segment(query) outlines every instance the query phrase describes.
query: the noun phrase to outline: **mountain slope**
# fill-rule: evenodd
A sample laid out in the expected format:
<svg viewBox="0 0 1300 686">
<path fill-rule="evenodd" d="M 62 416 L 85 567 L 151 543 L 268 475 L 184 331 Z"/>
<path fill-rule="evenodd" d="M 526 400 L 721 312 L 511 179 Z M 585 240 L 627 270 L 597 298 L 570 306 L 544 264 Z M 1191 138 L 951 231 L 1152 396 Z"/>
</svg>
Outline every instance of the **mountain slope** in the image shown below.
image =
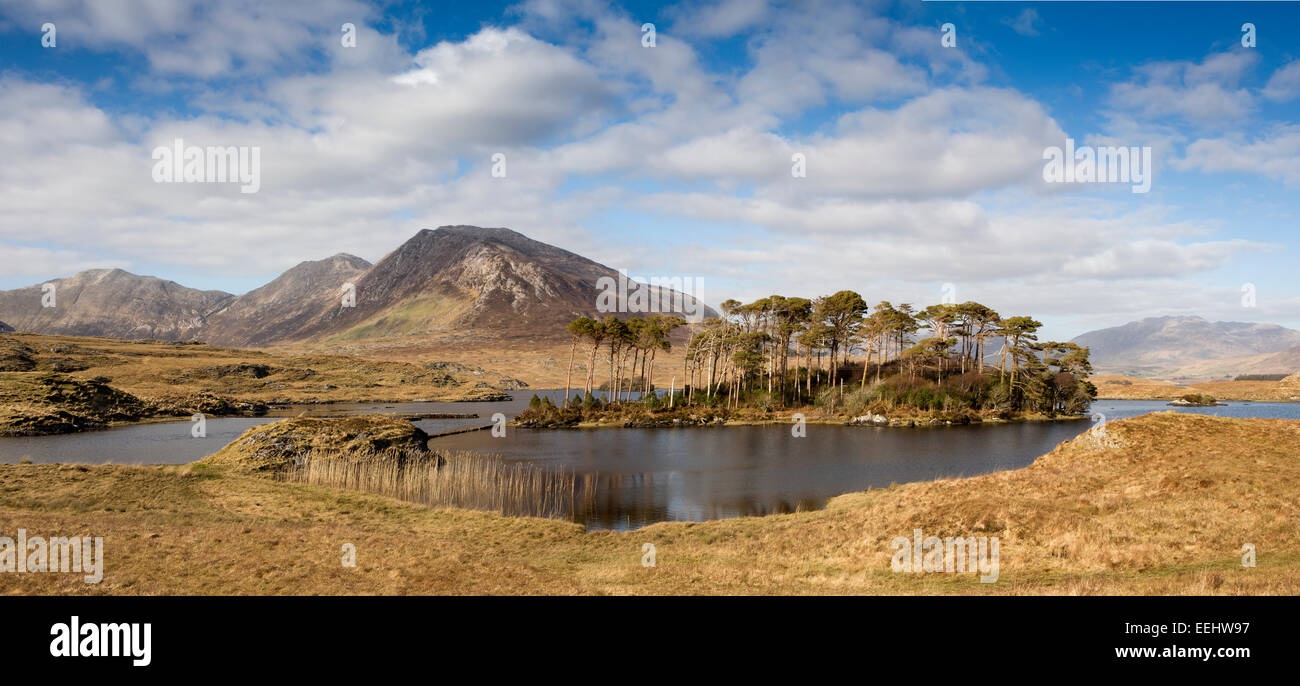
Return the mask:
<svg viewBox="0 0 1300 686">
<path fill-rule="evenodd" d="M 1120 326 L 1088 332 L 1073 339 L 1075 343 L 1090 348 L 1092 361 L 1096 369 L 1140 376 L 1167 375 L 1199 370 L 1203 375 L 1215 375 L 1260 369 L 1259 362 L 1269 356 L 1300 347 L 1300 332 L 1277 325 L 1239 322 L 1211 322 L 1201 317 L 1180 316 L 1147 318 Z M 1284 356 L 1279 356 L 1274 362 L 1285 364 Z"/>
<path fill-rule="evenodd" d="M 6 333 L 13 332 L 15 329 L 2 321 L 0 321 L 0 333 Z"/>
<path fill-rule="evenodd" d="M 42 284 L 0 292 L 0 318 L 18 330 L 54 334 L 183 340 L 191 338 L 202 325 L 205 317 L 235 298 L 232 294 L 219 291 L 200 291 L 154 277 L 135 275 L 119 269 L 98 269 L 81 272 L 73 276 L 48 282 L 54 285 L 52 307 L 44 306 L 51 303 Z"/>
<path fill-rule="evenodd" d="M 564 336 L 564 325 L 577 316 L 604 316 L 596 310 L 598 278 L 619 278 L 616 271 L 581 256 L 528 238 L 509 229 L 450 226 L 421 231 L 373 266 L 356 284 L 356 307 L 336 307 L 323 312 L 300 330 L 295 338 L 349 340 L 417 334 L 474 331 L 508 335 Z M 708 309 L 706 316 L 717 315 Z"/>
<path fill-rule="evenodd" d="M 208 343 L 226 346 L 256 346 L 292 337 L 298 330 L 327 308 L 340 306 L 343 284 L 354 282 L 371 267 L 370 263 L 356 256 L 341 253 L 322 260 L 302 262 L 267 284 L 236 298 L 220 310 L 208 317 L 198 336 Z"/>
<path fill-rule="evenodd" d="M 1271 374 L 1282 373 L 1293 374 L 1300 369 L 1300 346 L 1268 355 L 1247 368 L 1243 369 L 1241 373 L 1264 374 Z"/>
<path fill-rule="evenodd" d="M 1171 373 L 1175 376 L 1185 378 L 1214 378 L 1233 377 L 1245 374 L 1289 374 L 1300 368 L 1300 347 L 1273 353 L 1265 353 L 1241 357 L 1216 358 L 1192 362 L 1181 366 Z"/>
<path fill-rule="evenodd" d="M 607 277 L 617 284 L 619 272 L 579 255 L 528 238 L 509 229 L 450 226 L 419 232 L 374 265 L 348 254 L 300 263 L 264 286 L 237 297 L 221 291 L 198 291 L 152 277 L 137 276 L 120 270 L 92 270 L 54 281 L 56 307 L 42 307 L 42 284 L 0 293 L 0 317 L 17 329 L 34 333 L 180 340 L 195 339 L 226 346 L 258 346 L 281 342 L 323 342 L 330 344 L 407 336 L 476 334 L 524 338 L 567 338 L 564 326 L 577 316 L 605 317 L 597 308 L 600 279 Z M 676 314 L 717 316 L 716 312 L 679 293 Z M 645 286 L 646 292 L 655 291 L 662 305 L 647 314 L 671 311 L 674 290 Z M 355 305 L 343 303 L 341 288 L 347 282 L 355 285 Z"/>
</svg>

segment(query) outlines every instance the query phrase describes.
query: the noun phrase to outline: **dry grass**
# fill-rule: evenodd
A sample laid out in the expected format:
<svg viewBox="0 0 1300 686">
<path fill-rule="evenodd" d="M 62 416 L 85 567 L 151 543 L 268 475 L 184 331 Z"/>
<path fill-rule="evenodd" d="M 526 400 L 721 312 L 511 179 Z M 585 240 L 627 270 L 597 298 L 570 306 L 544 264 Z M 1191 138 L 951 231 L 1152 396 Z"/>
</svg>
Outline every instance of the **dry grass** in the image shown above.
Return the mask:
<svg viewBox="0 0 1300 686">
<path fill-rule="evenodd" d="M 414 355 L 403 360 L 376 360 L 347 355 L 305 354 L 296 349 L 280 349 L 273 352 L 226 348 L 202 344 L 184 344 L 87 337 L 28 334 L 0 335 L 0 363 L 9 358 L 12 371 L 29 374 L 57 370 L 77 379 L 106 378 L 112 387 L 146 399 L 166 399 L 209 393 L 241 402 L 392 402 L 417 400 L 459 400 L 485 396 L 491 389 L 475 388 L 481 382 L 493 387 L 504 382 L 503 376 L 471 370 L 449 370 L 427 367 L 428 363 L 446 361 L 439 358 Z M 31 370 L 19 368 L 24 359 L 35 364 Z M 5 351 L 17 351 L 8 358 L 4 356 Z"/>
<path fill-rule="evenodd" d="M 300 457 L 290 468 L 279 475 L 282 480 L 373 493 L 434 507 L 454 507 L 496 512 L 504 515 L 571 519 L 577 507 L 575 475 L 571 472 L 545 470 L 526 463 L 505 463 L 499 457 L 458 451 L 446 454 L 390 449 L 381 451 L 367 450 L 357 451 L 313 450 Z"/>
<path fill-rule="evenodd" d="M 433 359 L 483 367 L 490 374 L 521 379 L 534 388 L 563 388 L 569 363 L 570 343 L 566 336 L 546 338 L 544 334 L 524 337 L 496 336 L 463 332 L 436 336 L 415 336 L 352 342 L 327 342 L 301 345 L 302 350 L 307 350 L 363 357 L 368 359 L 402 361 Z M 684 383 L 683 365 L 686 343 L 675 341 L 672 350 L 658 352 L 652 381 L 660 388 L 669 388 L 675 378 L 678 388 Z M 580 386 L 585 382 L 589 345 L 580 345 L 574 358 L 572 382 Z M 608 359 L 605 351 L 597 357 L 595 381 L 599 384 L 608 380 Z M 285 351 L 298 349 L 296 345 Z"/>
<path fill-rule="evenodd" d="M 178 467 L 0 465 L 0 535 L 12 535 L 19 526 L 36 533 L 105 536 L 105 580 L 87 586 L 72 575 L 0 574 L 0 593 L 224 594 L 491 593 L 562 594 L 734 594 L 879 593 L 898 594 L 1296 594 L 1300 583 L 1300 422 L 1160 413 L 1107 423 L 1110 446 L 1083 438 L 1064 444 L 1026 468 L 970 478 L 901 485 L 838 497 L 825 510 L 697 523 L 662 523 L 629 533 L 585 532 L 579 524 L 455 509 L 434 509 L 377 495 L 276 480 L 200 464 Z M 933 536 L 999 536 L 1002 572 L 998 583 L 982 584 L 971 574 L 897 574 L 890 572 L 891 540 L 918 528 Z M 1258 547 L 1257 568 L 1242 568 L 1240 550 L 1246 542 Z M 642 567 L 642 543 L 657 545 L 657 567 Z M 340 565 L 342 544 L 356 545 L 357 567 Z"/>
<path fill-rule="evenodd" d="M 1171 382 L 1145 378 L 1114 375 L 1089 378 L 1098 387 L 1098 397 L 1104 399 L 1157 400 L 1173 400 L 1188 394 L 1210 395 L 1222 401 L 1300 401 L 1300 384 L 1284 381 L 1212 381 L 1187 385 L 1177 385 Z"/>
</svg>

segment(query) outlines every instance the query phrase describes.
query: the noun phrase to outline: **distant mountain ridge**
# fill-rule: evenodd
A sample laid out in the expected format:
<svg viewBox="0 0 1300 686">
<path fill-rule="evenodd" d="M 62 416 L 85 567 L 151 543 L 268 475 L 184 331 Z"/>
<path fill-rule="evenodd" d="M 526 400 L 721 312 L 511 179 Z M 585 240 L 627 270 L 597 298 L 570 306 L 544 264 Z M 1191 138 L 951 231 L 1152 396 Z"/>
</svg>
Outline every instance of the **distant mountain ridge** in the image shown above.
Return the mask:
<svg viewBox="0 0 1300 686">
<path fill-rule="evenodd" d="M 37 333 L 176 340 L 189 339 L 199 330 L 207 316 L 233 300 L 236 296 L 222 291 L 201 291 L 151 276 L 140 276 L 117 269 L 95 269 L 23 288 L 0 292 L 0 318 L 16 330 Z"/>
<path fill-rule="evenodd" d="M 1168 316 L 1148 318 L 1114 327 L 1088 332 L 1074 338 L 1072 342 L 1090 348 L 1092 364 L 1101 372 L 1145 376 L 1220 376 L 1244 373 L 1291 373 L 1298 369 L 1291 364 L 1300 360 L 1300 331 L 1272 324 L 1237 322 L 1211 322 L 1200 316 Z"/>
<path fill-rule="evenodd" d="M 508 336 L 567 337 L 563 326 L 578 316 L 606 317 L 596 310 L 600 279 L 618 280 L 619 272 L 576 254 L 529 238 L 510 229 L 448 226 L 422 230 L 374 265 L 347 253 L 300 263 L 262 287 L 239 296 L 217 291 L 198 291 L 152 277 L 138 276 L 119 270 L 94 270 L 56 281 L 57 307 L 42 308 L 40 285 L 0 293 L 0 317 L 23 331 L 176 340 L 196 339 L 227 346 L 257 346 L 280 342 L 343 342 L 431 334 L 482 332 Z M 677 313 L 717 316 L 716 312 L 679 293 Z M 661 303 L 673 303 L 672 290 L 660 289 Z M 351 284 L 352 301 L 344 299 L 344 285 Z M 111 280 L 101 275 L 113 271 Z"/>
</svg>

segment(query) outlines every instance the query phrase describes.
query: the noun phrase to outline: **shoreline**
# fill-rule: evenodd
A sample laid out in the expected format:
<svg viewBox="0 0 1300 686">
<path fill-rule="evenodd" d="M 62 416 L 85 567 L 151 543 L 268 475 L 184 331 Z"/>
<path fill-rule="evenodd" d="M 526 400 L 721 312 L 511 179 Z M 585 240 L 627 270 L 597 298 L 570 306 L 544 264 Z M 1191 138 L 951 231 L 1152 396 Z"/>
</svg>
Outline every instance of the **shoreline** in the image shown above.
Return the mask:
<svg viewBox="0 0 1300 686">
<path fill-rule="evenodd" d="M 1300 403 L 1300 398 L 1252 398 L 1248 399 L 1230 398 L 1219 398 L 1219 405 L 1224 406 L 1230 403 Z M 1171 402 L 1179 399 L 1182 395 L 1172 395 L 1157 397 L 1126 397 L 1114 395 L 1099 395 L 1095 400 L 1108 400 L 1166 402 Z"/>
<path fill-rule="evenodd" d="M 1000 425 L 1022 423 L 1040 423 L 1088 420 L 1090 415 L 1049 417 L 1042 416 L 1007 418 L 990 418 L 967 422 L 935 419 L 897 419 L 881 424 L 866 422 L 855 422 L 851 416 L 808 418 L 804 420 L 805 425 L 836 426 L 849 426 L 865 428 L 914 428 L 921 429 L 987 425 Z M 565 426 L 532 426 L 511 422 L 509 426 L 538 430 L 643 428 L 648 429 L 699 428 L 717 428 L 772 425 L 793 426 L 793 417 L 767 419 L 747 418 L 725 420 L 721 422 L 685 423 L 675 424 L 619 422 L 595 422 L 585 421 Z"/>
<path fill-rule="evenodd" d="M 849 415 L 806 417 L 804 423 L 814 425 L 838 425 L 883 428 L 941 428 L 954 426 L 994 425 L 1089 420 L 1091 415 L 1055 416 L 1033 415 L 1008 418 L 988 417 L 970 421 L 958 421 L 917 417 L 891 418 L 887 423 L 857 422 Z M 727 419 L 721 422 L 643 423 L 611 421 L 584 421 L 569 425 L 530 425 L 511 420 L 508 426 L 538 430 L 631 428 L 696 428 L 773 425 L 792 425 L 793 417 L 789 415 L 783 417 Z M 269 412 L 262 414 L 209 414 L 208 418 L 226 419 L 241 418 L 268 418 L 273 421 L 300 416 L 273 414 L 288 407 L 306 406 L 319 407 L 331 405 L 436 403 L 509 402 L 514 399 L 507 394 L 503 399 L 473 397 L 458 399 L 426 399 L 404 400 L 378 399 L 315 401 L 269 404 Z M 140 425 L 191 422 L 190 416 L 145 416 L 139 419 L 107 422 L 100 426 L 68 431 L 29 433 L 0 433 L 0 438 L 25 438 L 90 433 Z M 321 418 L 347 417 L 357 414 L 380 414 L 416 421 L 431 419 L 466 419 L 481 418 L 481 413 L 360 412 L 307 416 Z M 1097 397 L 1098 401 L 1164 402 L 1168 407 L 1226 407 L 1234 403 L 1284 403 L 1300 401 L 1278 400 L 1232 400 L 1211 405 L 1173 405 L 1164 398 Z"/>
<path fill-rule="evenodd" d="M 103 582 L 92 586 L 68 575 L 0 575 L 0 594 L 142 595 L 375 594 L 1080 594 L 1294 594 L 1297 590 L 1300 532 L 1278 514 L 1300 505 L 1293 483 L 1300 469 L 1288 447 L 1300 440 L 1300 421 L 1240 419 L 1161 411 L 1107 424 L 1113 443 L 1103 446 L 1079 438 L 1061 443 L 1026 467 L 976 476 L 900 484 L 835 496 L 820 510 L 693 522 L 663 522 L 632 531 L 586 531 L 579 523 L 453 508 L 431 508 L 364 492 L 286 482 L 197 463 L 178 466 L 66 465 L 0 465 L 0 479 L 22 487 L 0 493 L 0 519 L 70 533 L 92 530 L 106 540 Z M 999 582 L 986 585 L 970 574 L 901 574 L 892 572 L 890 540 L 918 529 L 998 536 L 1004 554 Z M 1254 568 L 1241 566 L 1241 541 L 1268 541 Z M 339 543 L 357 542 L 357 568 L 339 567 Z M 657 546 L 658 567 L 648 569 L 641 564 L 645 542 Z M 1217 512 L 1213 527 L 1204 526 L 1205 512 Z M 232 563 L 229 548 L 237 540 L 240 557 Z M 151 493 L 147 503 L 132 494 Z"/>
</svg>

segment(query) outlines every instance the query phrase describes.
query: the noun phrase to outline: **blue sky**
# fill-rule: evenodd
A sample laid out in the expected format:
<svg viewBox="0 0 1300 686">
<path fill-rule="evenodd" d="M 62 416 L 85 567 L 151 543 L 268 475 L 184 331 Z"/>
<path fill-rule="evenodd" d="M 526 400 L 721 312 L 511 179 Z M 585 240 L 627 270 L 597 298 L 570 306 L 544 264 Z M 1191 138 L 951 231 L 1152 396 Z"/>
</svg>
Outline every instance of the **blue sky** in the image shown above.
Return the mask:
<svg viewBox="0 0 1300 686">
<path fill-rule="evenodd" d="M 346 251 L 375 261 L 420 229 L 446 224 L 503 225 L 637 275 L 703 278 L 704 300 L 751 299 L 774 293 L 813 296 L 851 287 L 871 301 L 936 303 L 945 284 L 1004 313 L 1039 315 L 1055 339 L 1147 316 L 1182 314 L 1299 326 L 1297 191 L 1300 178 L 1300 4 L 1289 2 L 830 2 L 600 3 L 596 2 L 440 3 L 323 0 L 307 3 L 0 0 L 0 138 L 7 148 L 0 189 L 0 289 L 24 286 L 94 267 L 114 267 L 236 293 L 257 287 L 298 262 Z M 1043 150 L 1068 138 L 1089 146 L 1151 147 L 1155 176 L 1149 193 L 1134 194 L 1126 184 L 1044 183 Z M 180 137 L 187 145 L 260 148 L 260 189 L 245 195 L 233 184 L 158 184 L 151 177 L 153 150 Z M 355 48 L 340 44 L 343 23 L 357 26 Z M 806 159 L 806 177 L 791 177 L 792 154 Z M 943 24 L 955 26 L 956 47 L 940 44 Z M 508 161 L 504 179 L 490 173 L 497 152 Z M 1243 47 L 1241 26 L 1254 24 L 1256 45 Z M 55 24 L 55 46 L 41 44 L 46 22 Z M 1241 303 L 1245 284 L 1255 287 L 1255 307 Z M 646 22 L 654 23 L 655 46 L 642 44 Z"/>
</svg>

